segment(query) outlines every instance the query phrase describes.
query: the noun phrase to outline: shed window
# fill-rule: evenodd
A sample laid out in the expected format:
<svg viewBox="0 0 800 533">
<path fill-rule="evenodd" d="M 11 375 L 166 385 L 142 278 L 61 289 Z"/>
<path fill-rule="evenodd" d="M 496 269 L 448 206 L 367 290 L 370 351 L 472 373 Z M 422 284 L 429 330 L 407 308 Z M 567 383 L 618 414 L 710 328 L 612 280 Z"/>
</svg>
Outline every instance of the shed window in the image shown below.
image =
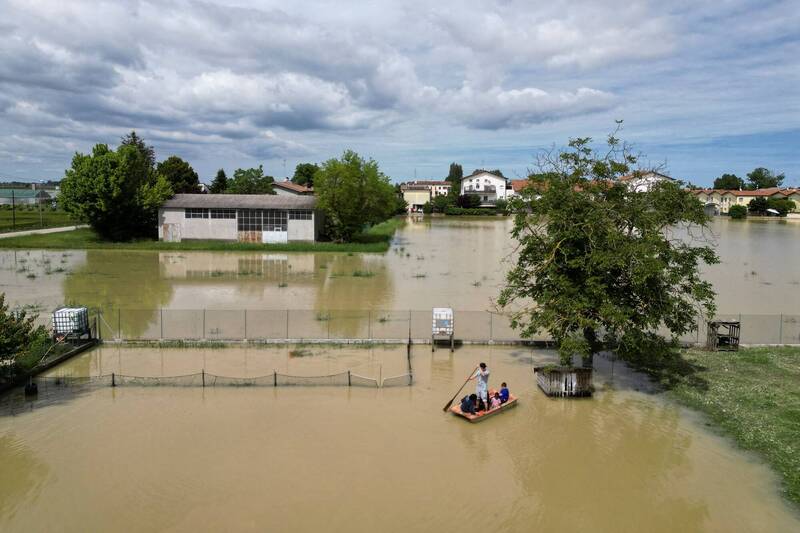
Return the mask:
<svg viewBox="0 0 800 533">
<path fill-rule="evenodd" d="M 236 209 L 210 209 L 210 219 L 236 219 Z"/>
<path fill-rule="evenodd" d="M 237 222 L 238 231 L 287 231 L 287 211 L 283 210 L 239 209 L 237 213 Z"/>
<path fill-rule="evenodd" d="M 311 210 L 294 210 L 289 212 L 289 220 L 312 220 L 312 214 Z"/>
<path fill-rule="evenodd" d="M 205 218 L 205 219 L 209 218 L 209 209 L 203 208 L 186 208 L 185 211 L 185 219 Z"/>
</svg>

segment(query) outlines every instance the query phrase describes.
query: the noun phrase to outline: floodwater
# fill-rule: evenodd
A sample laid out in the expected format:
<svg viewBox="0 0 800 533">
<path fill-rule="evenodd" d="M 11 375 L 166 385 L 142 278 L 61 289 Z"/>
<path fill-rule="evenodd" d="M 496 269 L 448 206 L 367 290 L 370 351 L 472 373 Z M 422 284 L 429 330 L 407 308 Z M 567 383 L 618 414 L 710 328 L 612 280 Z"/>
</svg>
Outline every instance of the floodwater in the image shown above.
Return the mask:
<svg viewBox="0 0 800 533">
<path fill-rule="evenodd" d="M 763 464 L 707 431 L 701 422 L 656 395 L 636 390 L 644 385 L 616 365 L 613 376 L 608 361 L 598 360 L 598 392 L 592 400 L 549 400 L 535 388 L 530 366 L 553 359 L 554 353 L 515 347 L 461 347 L 455 354 L 422 346 L 413 348 L 414 386 L 393 388 L 237 387 L 95 387 L 78 393 L 42 394 L 36 402 L 25 402 L 19 391 L 0 400 L 0 531 L 481 531 L 800 531 L 800 517 L 779 497 L 776 479 Z M 299 356 L 296 347 L 235 347 L 222 349 L 128 348 L 108 345 L 86 353 L 51 371 L 55 375 L 88 376 L 119 372 L 158 376 L 199 371 L 252 376 L 276 370 L 309 375 L 352 369 L 371 376 L 406 371 L 405 347 L 304 347 L 310 351 Z M 441 410 L 478 360 L 487 361 L 495 384 L 505 379 L 521 402 L 515 408 L 474 426 Z"/>
<path fill-rule="evenodd" d="M 463 311 L 492 311 L 513 251 L 510 219 L 411 218 L 397 233 L 389 253 L 383 254 L 304 253 L 134 252 L 94 250 L 86 251 L 0 251 L 0 288 L 13 306 L 26 306 L 46 313 L 60 304 L 73 303 L 103 309 L 108 317 L 122 310 L 192 309 L 347 310 L 428 310 L 433 307 L 449 307 Z M 707 268 L 707 277 L 716 287 L 719 314 L 800 314 L 800 223 L 788 221 L 734 221 L 717 217 L 707 237 L 713 239 L 723 264 Z"/>
</svg>

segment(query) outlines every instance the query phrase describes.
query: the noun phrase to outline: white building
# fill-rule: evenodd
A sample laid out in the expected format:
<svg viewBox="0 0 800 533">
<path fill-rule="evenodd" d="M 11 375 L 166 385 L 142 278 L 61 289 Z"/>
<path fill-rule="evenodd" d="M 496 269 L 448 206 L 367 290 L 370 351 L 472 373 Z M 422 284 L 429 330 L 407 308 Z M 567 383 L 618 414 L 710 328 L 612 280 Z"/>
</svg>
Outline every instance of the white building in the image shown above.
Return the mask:
<svg viewBox="0 0 800 533">
<path fill-rule="evenodd" d="M 664 181 L 675 181 L 673 178 L 653 171 L 638 172 L 638 171 L 618 178 L 623 182 L 627 183 L 629 190 L 636 192 L 646 192 L 650 190 L 654 184 Z"/>
<path fill-rule="evenodd" d="M 304 195 L 299 196 L 212 194 L 176 194 L 159 209 L 158 232 L 160 240 L 175 242 L 186 240 L 222 240 L 246 242 L 279 243 L 298 241 L 316 241 L 323 223 L 321 213 L 315 209 L 316 197 Z"/>
<path fill-rule="evenodd" d="M 511 188 L 507 179 L 487 171 L 480 170 L 462 178 L 460 194 L 465 195 L 469 194 L 478 196 L 481 200 L 481 205 L 492 205 L 498 200 L 506 200 L 511 193 Z"/>
</svg>

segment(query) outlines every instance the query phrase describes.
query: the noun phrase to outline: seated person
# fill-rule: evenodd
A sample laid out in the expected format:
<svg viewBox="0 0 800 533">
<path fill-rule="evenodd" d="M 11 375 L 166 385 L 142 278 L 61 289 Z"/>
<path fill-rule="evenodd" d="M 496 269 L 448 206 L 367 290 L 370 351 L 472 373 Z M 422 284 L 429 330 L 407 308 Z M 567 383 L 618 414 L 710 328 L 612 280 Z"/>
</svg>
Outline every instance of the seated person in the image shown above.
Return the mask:
<svg viewBox="0 0 800 533">
<path fill-rule="evenodd" d="M 507 385 L 504 381 L 501 385 L 501 388 L 499 393 L 500 397 L 500 401 L 502 405 L 503 404 L 505 403 L 509 400 L 509 396 L 510 394 Z"/>
<path fill-rule="evenodd" d="M 476 406 L 478 398 L 476 394 L 472 394 L 461 399 L 460 411 L 465 414 L 476 414 Z"/>
<path fill-rule="evenodd" d="M 495 392 L 493 397 L 491 399 L 491 409 L 495 409 L 500 407 L 501 403 L 502 403 L 500 394 L 499 392 Z"/>
</svg>

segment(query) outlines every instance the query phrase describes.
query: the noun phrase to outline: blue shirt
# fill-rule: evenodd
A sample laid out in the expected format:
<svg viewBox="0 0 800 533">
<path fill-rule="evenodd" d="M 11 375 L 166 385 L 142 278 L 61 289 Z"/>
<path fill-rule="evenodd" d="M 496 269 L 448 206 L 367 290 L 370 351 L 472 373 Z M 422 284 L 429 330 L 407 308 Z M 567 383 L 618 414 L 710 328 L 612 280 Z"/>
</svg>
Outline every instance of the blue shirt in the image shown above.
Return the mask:
<svg viewBox="0 0 800 533">
<path fill-rule="evenodd" d="M 509 400 L 509 391 L 507 388 L 503 387 L 502 389 L 501 387 L 500 394 L 501 402 L 505 402 Z"/>
</svg>

